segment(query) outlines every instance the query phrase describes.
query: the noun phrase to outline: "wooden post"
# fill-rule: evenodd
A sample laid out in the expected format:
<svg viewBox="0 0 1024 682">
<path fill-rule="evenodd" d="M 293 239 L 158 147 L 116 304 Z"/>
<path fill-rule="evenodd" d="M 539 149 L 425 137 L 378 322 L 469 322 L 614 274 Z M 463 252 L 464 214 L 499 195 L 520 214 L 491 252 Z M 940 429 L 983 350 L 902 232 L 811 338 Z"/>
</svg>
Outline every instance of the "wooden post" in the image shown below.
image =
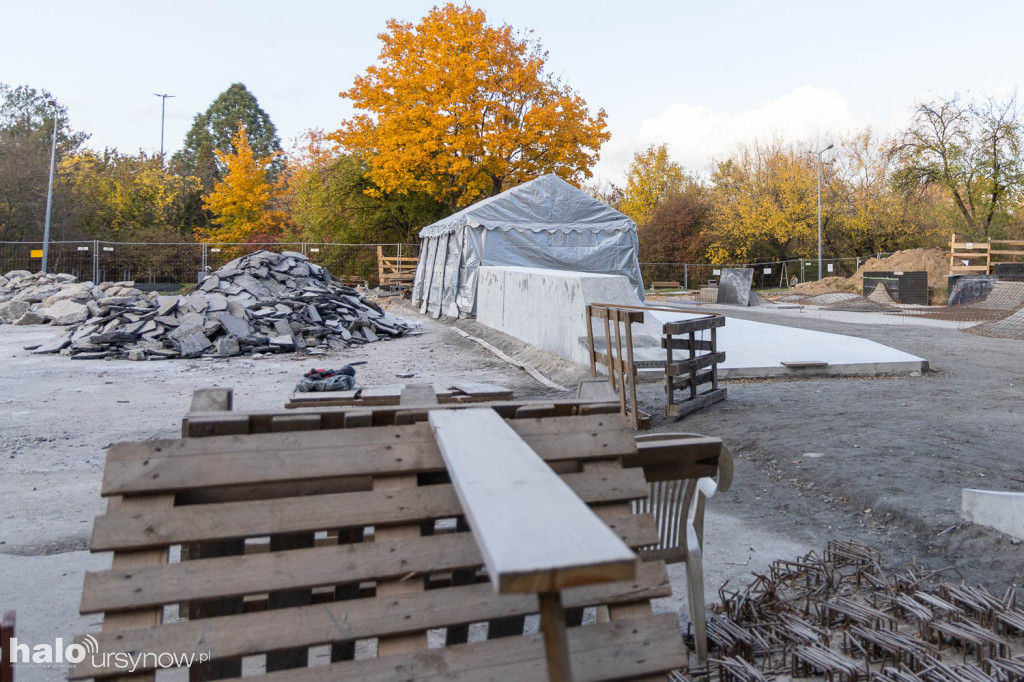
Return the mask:
<svg viewBox="0 0 1024 682">
<path fill-rule="evenodd" d="M 539 594 L 541 631 L 544 635 L 544 642 L 549 674 L 549 681 L 554 682 L 571 682 L 572 678 L 564 613 L 560 593 L 556 592 L 543 592 Z"/>
<path fill-rule="evenodd" d="M 9 610 L 2 613 L 2 617 L 0 617 L 0 682 L 13 682 L 13 654 L 10 649 L 10 643 L 15 634 L 16 619 L 14 610 Z"/>
</svg>

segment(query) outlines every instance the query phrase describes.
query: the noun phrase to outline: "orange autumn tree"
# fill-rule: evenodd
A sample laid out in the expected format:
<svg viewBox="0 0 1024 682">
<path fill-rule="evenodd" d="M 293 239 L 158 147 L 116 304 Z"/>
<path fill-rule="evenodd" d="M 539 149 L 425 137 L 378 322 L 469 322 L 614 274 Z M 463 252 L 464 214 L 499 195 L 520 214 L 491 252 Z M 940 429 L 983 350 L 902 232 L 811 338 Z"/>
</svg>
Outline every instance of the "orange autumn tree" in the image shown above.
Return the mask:
<svg viewBox="0 0 1024 682">
<path fill-rule="evenodd" d="M 346 149 L 369 163 L 368 178 L 383 192 L 423 192 L 454 210 L 548 172 L 574 183 L 590 177 L 601 144 L 609 138 L 603 109 L 591 115 L 583 98 L 544 70 L 547 56 L 538 43 L 522 36 L 509 25 L 495 26 L 486 23 L 485 12 L 462 5 L 448 4 L 435 8 L 416 25 L 396 20 L 388 21 L 378 64 L 369 67 L 342 96 L 363 112 L 344 123 L 334 136 Z"/>
<path fill-rule="evenodd" d="M 282 191 L 281 185 L 271 185 L 268 172 L 277 156 L 257 157 L 249 143 L 245 127 L 240 124 L 231 142 L 234 152 L 217 150 L 216 155 L 225 171 L 223 179 L 217 182 L 203 201 L 203 207 L 215 216 L 211 228 L 197 230 L 196 235 L 204 242 L 262 242 L 273 241 L 280 237 L 288 221 L 287 215 L 280 207 Z"/>
</svg>

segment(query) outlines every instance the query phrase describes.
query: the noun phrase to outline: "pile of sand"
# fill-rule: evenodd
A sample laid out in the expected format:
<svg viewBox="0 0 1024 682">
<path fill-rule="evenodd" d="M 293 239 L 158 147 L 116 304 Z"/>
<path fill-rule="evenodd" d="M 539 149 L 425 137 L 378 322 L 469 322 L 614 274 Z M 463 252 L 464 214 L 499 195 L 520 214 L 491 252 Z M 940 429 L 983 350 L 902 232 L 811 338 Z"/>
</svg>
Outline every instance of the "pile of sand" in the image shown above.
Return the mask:
<svg viewBox="0 0 1024 682">
<path fill-rule="evenodd" d="M 826 277 L 819 281 L 811 281 L 798 284 L 794 290 L 802 294 L 813 295 L 836 291 L 847 291 L 861 293 L 863 286 L 864 272 L 926 272 L 930 292 L 946 287 L 949 270 L 949 255 L 944 249 L 934 247 L 899 251 L 886 258 L 869 258 L 850 278 L 836 277 Z M 940 294 L 939 299 L 945 298 Z"/>
</svg>

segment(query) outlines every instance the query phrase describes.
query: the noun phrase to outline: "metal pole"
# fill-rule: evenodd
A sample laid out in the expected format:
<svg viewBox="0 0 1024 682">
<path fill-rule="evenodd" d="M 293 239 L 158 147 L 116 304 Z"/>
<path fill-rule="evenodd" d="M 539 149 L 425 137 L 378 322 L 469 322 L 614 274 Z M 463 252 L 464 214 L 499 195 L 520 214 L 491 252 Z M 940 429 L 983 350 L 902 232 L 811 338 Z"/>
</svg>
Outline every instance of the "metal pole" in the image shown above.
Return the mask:
<svg viewBox="0 0 1024 682">
<path fill-rule="evenodd" d="M 93 240 L 93 276 L 92 280 L 94 284 L 99 284 L 99 240 Z"/>
<path fill-rule="evenodd" d="M 164 151 L 164 132 L 166 99 L 169 97 L 175 97 L 175 95 L 154 93 L 155 96 L 161 97 L 162 101 L 161 110 L 161 125 L 160 148 L 161 161 L 163 159 Z"/>
<path fill-rule="evenodd" d="M 684 280 L 683 287 L 684 289 L 688 289 L 688 264 L 684 263 Z"/>
<path fill-rule="evenodd" d="M 52 197 L 54 177 L 55 155 L 58 126 L 58 116 L 56 102 L 52 102 L 54 110 L 54 127 L 51 153 L 48 190 L 44 225 L 43 248 L 42 265 L 41 269 L 43 273 L 47 273 L 48 262 L 49 240 L 51 219 Z"/>
<path fill-rule="evenodd" d="M 822 267 L 822 248 L 821 225 L 821 198 L 820 175 L 821 157 L 819 152 L 817 167 L 817 229 L 818 249 L 818 279 L 821 280 L 823 276 Z"/>
</svg>

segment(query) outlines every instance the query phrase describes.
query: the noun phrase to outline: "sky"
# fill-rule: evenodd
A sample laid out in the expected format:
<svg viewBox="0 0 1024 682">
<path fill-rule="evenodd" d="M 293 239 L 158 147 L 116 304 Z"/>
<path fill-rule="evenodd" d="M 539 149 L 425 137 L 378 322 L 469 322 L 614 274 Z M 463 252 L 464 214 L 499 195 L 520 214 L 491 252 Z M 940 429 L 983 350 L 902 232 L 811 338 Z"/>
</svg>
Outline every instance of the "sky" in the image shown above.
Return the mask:
<svg viewBox="0 0 1024 682">
<path fill-rule="evenodd" d="M 577 2 L 476 0 L 471 6 L 485 10 L 490 22 L 532 31 L 549 53 L 548 68 L 580 93 L 594 111 L 604 108 L 612 135 L 594 172 L 599 180 L 621 184 L 634 152 L 652 144 L 667 144 L 673 158 L 692 171 L 706 170 L 713 159 L 724 159 L 739 144 L 774 137 L 824 147 L 842 135 L 870 126 L 881 135 L 906 127 L 914 103 L 960 92 L 983 96 L 1015 93 L 1024 63 L 1024 1 L 875 1 L 843 2 L 765 1 Z M 273 120 L 286 147 L 307 128 L 334 129 L 354 111 L 338 94 L 376 60 L 388 18 L 417 22 L 436 3 L 407 0 L 380 2 L 179 0 L 175 2 L 54 0 L 46 3 L 8 2 L 3 9 L 4 38 L 0 43 L 0 82 L 46 88 L 68 107 L 73 128 L 90 133 L 89 148 L 154 153 L 160 149 L 161 99 L 152 93 L 168 93 L 164 145 L 169 154 L 179 148 L 193 119 L 233 82 L 244 82 Z"/>
</svg>

